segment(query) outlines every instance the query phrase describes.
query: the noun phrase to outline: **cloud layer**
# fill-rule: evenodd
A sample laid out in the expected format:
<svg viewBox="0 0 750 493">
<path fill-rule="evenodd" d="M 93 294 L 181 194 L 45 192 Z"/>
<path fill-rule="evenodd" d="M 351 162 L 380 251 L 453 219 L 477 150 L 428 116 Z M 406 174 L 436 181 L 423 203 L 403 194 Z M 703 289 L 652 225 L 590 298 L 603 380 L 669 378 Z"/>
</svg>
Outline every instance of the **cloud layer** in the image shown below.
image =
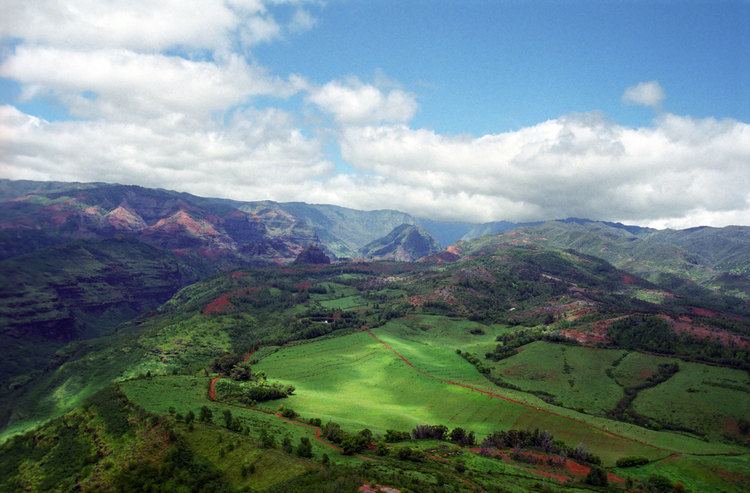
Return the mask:
<svg viewBox="0 0 750 493">
<path fill-rule="evenodd" d="M 316 28 L 316 19 L 299 1 L 288 7 L 285 19 L 259 0 L 213 0 L 198 7 L 190 2 L 118 2 L 81 0 L 72 2 L 8 2 L 0 27 L 7 46 L 0 60 L 0 76 L 17 82 L 22 89 L 21 102 L 53 97 L 69 111 L 71 119 L 51 122 L 19 110 L 17 103 L 0 106 L 0 176 L 18 179 L 45 179 L 134 183 L 244 200 L 267 199 L 333 203 L 363 209 L 392 208 L 434 218 L 475 221 L 544 219 L 574 216 L 681 227 L 705 224 L 749 223 L 750 208 L 750 125 L 741 121 L 689 117 L 660 112 L 666 93 L 656 80 L 626 88 L 622 101 L 660 110 L 652 124 L 641 128 L 625 127 L 596 112 L 567 115 L 513 131 L 479 136 L 443 134 L 410 124 L 419 108 L 417 94 L 391 83 L 369 82 L 344 74 L 337 80 L 314 82 L 295 74 L 274 74 L 249 54 L 255 45 Z M 334 143 L 355 173 L 338 173 L 326 148 Z M 281 111 L 272 103 L 299 95 Z M 302 130 L 311 121 L 317 122 L 313 133 Z M 255 101 L 260 95 L 266 98 L 262 109 Z"/>
</svg>

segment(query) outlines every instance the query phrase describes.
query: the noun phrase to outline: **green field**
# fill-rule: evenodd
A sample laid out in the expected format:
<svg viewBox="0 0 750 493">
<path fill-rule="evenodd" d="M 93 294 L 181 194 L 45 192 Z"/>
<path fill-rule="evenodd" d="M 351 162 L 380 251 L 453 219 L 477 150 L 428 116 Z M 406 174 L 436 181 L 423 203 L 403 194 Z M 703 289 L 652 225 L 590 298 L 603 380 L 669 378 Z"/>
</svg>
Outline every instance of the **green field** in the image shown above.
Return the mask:
<svg viewBox="0 0 750 493">
<path fill-rule="evenodd" d="M 675 434 L 650 432 L 630 425 L 594 418 L 588 423 L 586 415 L 565 414 L 561 408 L 494 398 L 473 390 L 446 383 L 447 378 L 456 378 L 463 382 L 482 378 L 474 368 L 454 353 L 442 348 L 433 354 L 435 363 L 429 367 L 434 373 L 419 365 L 430 356 L 428 344 L 402 353 L 410 360 L 414 355 L 413 368 L 366 332 L 284 348 L 264 358 L 256 367 L 277 380 L 294 385 L 298 391 L 284 402 L 305 416 L 333 419 L 352 429 L 367 427 L 379 433 L 389 429 L 409 429 L 417 423 L 441 423 L 450 427 L 463 426 L 482 435 L 498 429 L 539 427 L 548 430 L 570 444 L 583 443 L 610 462 L 624 455 L 641 455 L 655 458 L 664 457 L 674 450 L 687 451 L 713 449 L 717 451 L 733 450 L 717 443 L 713 446 Z M 411 343 L 403 339 L 396 348 L 396 338 L 388 333 L 395 328 L 389 325 L 373 332 L 399 351 Z M 655 440 L 653 446 L 641 441 L 644 435 Z M 619 435 L 623 429 L 633 438 Z"/>
<path fill-rule="evenodd" d="M 538 341 L 527 345 L 516 355 L 493 364 L 492 374 L 527 391 L 540 391 L 551 395 L 562 406 L 591 414 L 604 415 L 614 407 L 623 394 L 622 388 L 604 373 L 625 352 L 621 350 L 608 350 L 564 345 Z"/>
<path fill-rule="evenodd" d="M 745 371 L 685 362 L 680 362 L 680 371 L 669 380 L 639 394 L 634 403 L 634 407 L 637 412 L 646 415 L 667 426 L 689 429 L 713 439 L 723 439 L 724 435 L 737 436 L 739 420 L 750 421 L 750 381 Z"/>
</svg>

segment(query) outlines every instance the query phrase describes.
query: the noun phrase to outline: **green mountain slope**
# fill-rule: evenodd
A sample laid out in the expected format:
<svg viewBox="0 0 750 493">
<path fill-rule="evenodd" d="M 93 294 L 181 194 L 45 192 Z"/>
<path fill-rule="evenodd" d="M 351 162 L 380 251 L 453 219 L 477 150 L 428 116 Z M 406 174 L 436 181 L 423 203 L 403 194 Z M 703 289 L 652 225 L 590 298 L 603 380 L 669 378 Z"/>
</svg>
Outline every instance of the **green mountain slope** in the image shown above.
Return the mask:
<svg viewBox="0 0 750 493">
<path fill-rule="evenodd" d="M 414 261 L 442 250 L 437 242 L 424 230 L 411 224 L 401 224 L 386 235 L 373 241 L 361 248 L 361 255 L 366 258 L 406 261 Z"/>
</svg>

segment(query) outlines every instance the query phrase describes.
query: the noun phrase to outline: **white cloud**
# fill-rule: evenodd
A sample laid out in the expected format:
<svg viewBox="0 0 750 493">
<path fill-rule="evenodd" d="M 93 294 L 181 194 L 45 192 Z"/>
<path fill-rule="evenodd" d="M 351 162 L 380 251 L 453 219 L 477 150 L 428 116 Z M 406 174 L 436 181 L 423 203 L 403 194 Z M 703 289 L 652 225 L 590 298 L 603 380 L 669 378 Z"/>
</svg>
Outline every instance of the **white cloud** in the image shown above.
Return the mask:
<svg viewBox="0 0 750 493">
<path fill-rule="evenodd" d="M 289 23 L 289 30 L 292 32 L 299 33 L 307 31 L 313 28 L 316 24 L 317 20 L 311 13 L 304 9 L 298 7 L 295 11 Z"/>
<path fill-rule="evenodd" d="M 363 83 L 354 77 L 344 81 L 332 81 L 320 87 L 310 89 L 308 100 L 334 116 L 336 120 L 342 123 L 355 124 L 382 122 L 407 122 L 413 117 L 417 109 L 416 99 L 414 95 L 398 89 L 392 89 L 384 91 L 374 86 Z"/>
<path fill-rule="evenodd" d="M 641 222 L 669 218 L 684 218 L 699 210 L 721 213 L 748 209 L 750 203 L 750 125 L 732 120 L 698 119 L 669 115 L 659 118 L 653 127 L 637 128 L 623 127 L 594 113 L 559 118 L 516 131 L 473 138 L 445 136 L 428 130 L 416 130 L 400 125 L 344 128 L 341 139 L 342 156 L 351 164 L 378 177 L 385 186 L 411 190 L 414 195 L 426 197 L 423 202 L 433 215 L 446 218 L 483 220 L 504 219 L 527 220 L 574 216 Z M 394 197 L 394 202 L 403 204 L 410 199 Z"/>
<path fill-rule="evenodd" d="M 52 0 L 5 0 L 3 4 L 3 14 L 0 18 L 0 36 L 19 38 L 31 43 L 83 49 L 88 48 L 105 48 L 128 49 L 138 51 L 155 51 L 178 47 L 219 49 L 226 48 L 228 35 L 247 18 L 264 12 L 263 4 L 259 1 L 243 2 L 216 0 L 161 0 L 157 2 L 146 0 L 133 0 L 126 2 L 115 0 L 70 0 L 63 2 Z"/>
<path fill-rule="evenodd" d="M 29 100 L 40 93 L 50 93 L 62 99 L 76 116 L 105 117 L 118 120 L 178 114 L 201 117 L 237 104 L 252 96 L 263 95 L 288 96 L 297 90 L 296 84 L 269 76 L 263 68 L 247 64 L 243 58 L 236 55 L 229 55 L 218 61 L 192 61 L 181 57 L 158 54 L 145 54 L 113 49 L 82 51 L 45 47 L 32 47 L 21 45 L 0 65 L 0 76 L 13 79 L 24 84 L 24 97 Z"/>
<path fill-rule="evenodd" d="M 650 81 L 646 82 L 642 82 L 636 85 L 627 88 L 624 92 L 622 98 L 623 102 L 634 105 L 649 107 L 653 109 L 659 109 L 665 97 L 664 91 L 658 81 Z"/>
<path fill-rule="evenodd" d="M 324 158 L 320 143 L 306 137 L 295 128 L 292 116 L 279 110 L 249 110 L 237 113 L 226 126 L 208 126 L 203 128 L 175 125 L 163 128 L 135 123 L 76 121 L 50 122 L 25 114 L 12 106 L 0 106 L 0 175 L 16 179 L 47 179 L 133 183 L 154 187 L 164 187 L 206 195 L 241 199 L 278 197 L 279 189 L 300 190 L 311 180 L 330 173 L 334 167 Z"/>
</svg>

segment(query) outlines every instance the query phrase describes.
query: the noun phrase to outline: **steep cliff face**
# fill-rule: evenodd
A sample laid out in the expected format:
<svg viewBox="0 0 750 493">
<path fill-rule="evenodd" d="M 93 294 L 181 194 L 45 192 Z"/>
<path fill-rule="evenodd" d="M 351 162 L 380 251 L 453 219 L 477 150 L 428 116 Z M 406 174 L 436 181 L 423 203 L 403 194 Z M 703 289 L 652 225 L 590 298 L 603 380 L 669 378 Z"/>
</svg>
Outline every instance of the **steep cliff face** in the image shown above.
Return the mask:
<svg viewBox="0 0 750 493">
<path fill-rule="evenodd" d="M 440 251 L 440 247 L 434 239 L 424 230 L 412 224 L 402 224 L 393 229 L 389 234 L 370 243 L 361 249 L 362 256 L 366 258 L 405 261 L 413 261 Z"/>
</svg>

